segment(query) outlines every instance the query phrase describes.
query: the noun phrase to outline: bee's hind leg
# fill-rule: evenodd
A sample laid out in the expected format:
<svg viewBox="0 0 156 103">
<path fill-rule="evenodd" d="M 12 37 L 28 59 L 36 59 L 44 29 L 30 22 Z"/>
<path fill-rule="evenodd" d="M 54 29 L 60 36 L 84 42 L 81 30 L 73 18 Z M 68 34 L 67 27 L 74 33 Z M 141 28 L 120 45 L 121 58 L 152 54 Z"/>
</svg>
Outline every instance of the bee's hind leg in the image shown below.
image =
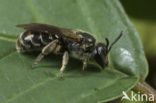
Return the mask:
<svg viewBox="0 0 156 103">
<path fill-rule="evenodd" d="M 45 56 L 49 54 L 50 53 L 55 50 L 56 46 L 57 46 L 58 40 L 55 40 L 45 46 L 42 50 L 42 51 L 38 56 L 33 64 L 31 65 L 31 69 L 34 68 L 35 65 L 39 63 L 37 62 L 40 62 L 44 57 Z"/>
<path fill-rule="evenodd" d="M 68 64 L 69 56 L 68 52 L 66 50 L 63 55 L 62 64 L 62 66 L 60 70 L 60 79 L 63 79 L 63 73 L 65 69 L 67 64 Z"/>
</svg>

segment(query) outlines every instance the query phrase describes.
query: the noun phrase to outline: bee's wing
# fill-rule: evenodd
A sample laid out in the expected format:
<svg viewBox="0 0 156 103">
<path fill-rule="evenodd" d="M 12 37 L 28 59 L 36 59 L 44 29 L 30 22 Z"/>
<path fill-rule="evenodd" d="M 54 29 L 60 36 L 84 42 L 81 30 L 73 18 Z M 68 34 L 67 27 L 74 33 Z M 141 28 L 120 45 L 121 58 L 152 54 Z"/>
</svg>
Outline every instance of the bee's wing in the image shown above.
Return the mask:
<svg viewBox="0 0 156 103">
<path fill-rule="evenodd" d="M 53 34 L 55 34 L 68 38 L 66 39 L 70 38 L 68 39 L 80 40 L 80 36 L 76 35 L 76 34 L 73 30 L 67 29 L 62 28 L 51 25 L 45 24 L 33 23 L 29 23 L 31 24 L 21 24 L 16 26 L 18 27 L 26 29 L 24 30 L 34 31 L 43 32 L 47 32 Z"/>
</svg>

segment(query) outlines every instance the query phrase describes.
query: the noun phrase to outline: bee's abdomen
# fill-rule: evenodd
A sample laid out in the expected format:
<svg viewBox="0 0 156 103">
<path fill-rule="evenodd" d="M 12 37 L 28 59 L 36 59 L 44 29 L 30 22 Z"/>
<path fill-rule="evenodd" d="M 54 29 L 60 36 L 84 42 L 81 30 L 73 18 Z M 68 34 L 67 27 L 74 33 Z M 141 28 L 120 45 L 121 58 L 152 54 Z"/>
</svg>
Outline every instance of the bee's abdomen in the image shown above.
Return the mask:
<svg viewBox="0 0 156 103">
<path fill-rule="evenodd" d="M 48 33 L 42 32 L 42 33 L 40 32 L 30 31 L 26 31 L 22 33 L 18 39 L 16 43 L 16 48 L 18 51 L 19 52 L 34 51 L 40 50 L 46 45 L 50 42 L 58 38 L 54 35 Z"/>
</svg>

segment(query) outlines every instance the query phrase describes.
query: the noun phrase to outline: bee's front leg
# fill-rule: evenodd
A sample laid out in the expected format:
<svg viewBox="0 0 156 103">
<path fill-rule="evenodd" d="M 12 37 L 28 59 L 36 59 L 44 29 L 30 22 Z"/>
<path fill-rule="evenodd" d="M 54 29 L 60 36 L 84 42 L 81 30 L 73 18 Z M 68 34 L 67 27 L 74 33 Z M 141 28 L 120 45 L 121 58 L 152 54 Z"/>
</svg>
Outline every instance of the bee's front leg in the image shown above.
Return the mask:
<svg viewBox="0 0 156 103">
<path fill-rule="evenodd" d="M 83 61 L 83 71 L 85 71 L 85 69 L 87 66 L 87 61 L 88 61 L 86 57 Z"/>
<path fill-rule="evenodd" d="M 89 55 L 87 54 L 85 54 L 83 58 L 83 72 L 87 66 Z"/>
<path fill-rule="evenodd" d="M 50 53 L 55 50 L 56 46 L 57 46 L 58 40 L 55 40 L 53 41 L 47 45 L 42 49 L 42 51 L 38 56 L 33 64 L 32 63 L 31 70 L 37 63 L 38 65 L 38 62 L 42 60 L 44 57 L 45 56 L 49 54 Z"/>
<path fill-rule="evenodd" d="M 62 64 L 62 66 L 60 70 L 60 79 L 63 79 L 63 73 L 65 69 L 67 64 L 68 64 L 69 56 L 69 54 L 66 50 L 63 55 Z"/>
</svg>

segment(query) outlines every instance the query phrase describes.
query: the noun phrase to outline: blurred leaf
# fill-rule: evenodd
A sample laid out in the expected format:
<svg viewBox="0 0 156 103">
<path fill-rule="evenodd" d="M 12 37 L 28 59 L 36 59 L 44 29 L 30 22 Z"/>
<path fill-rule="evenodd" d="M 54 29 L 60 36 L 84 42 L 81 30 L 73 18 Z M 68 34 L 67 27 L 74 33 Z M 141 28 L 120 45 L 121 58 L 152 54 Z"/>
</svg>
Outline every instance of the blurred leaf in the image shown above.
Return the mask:
<svg viewBox="0 0 156 103">
<path fill-rule="evenodd" d="M 131 18 L 131 19 L 135 25 L 139 33 L 143 43 L 145 50 L 146 54 L 150 57 L 150 56 L 152 57 L 156 56 L 156 47 L 155 49 L 156 45 L 156 40 L 155 42 L 156 36 L 155 34 L 156 30 L 156 23 L 155 21 L 141 20 L 133 18 Z"/>
<path fill-rule="evenodd" d="M 149 0 L 151 1 L 143 0 L 130 0 L 126 1 L 124 0 L 120 0 L 123 5 L 125 9 L 129 16 L 130 15 L 132 17 L 142 20 L 148 20 L 155 21 L 156 19 L 156 13 L 155 9 L 156 11 L 156 5 L 155 7 L 156 1 L 154 0 Z M 140 4 L 141 1 L 141 5 Z M 138 6 L 139 4 L 140 6 Z"/>
<path fill-rule="evenodd" d="M 0 103 L 44 103 L 52 103 L 50 102 L 59 103 L 86 103 L 105 102 L 114 99 L 122 95 L 122 91 L 126 91 L 132 88 L 136 84 L 139 79 L 143 80 L 146 78 L 148 69 L 147 70 L 147 65 L 139 38 L 134 28 L 129 21 L 122 8 L 119 2 L 114 0 L 104 0 L 100 1 L 92 0 L 88 1 L 84 0 L 39 0 L 16 0 L 12 1 L 8 0 L 0 0 L 0 12 L 2 15 L 0 18 L 0 45 L 2 49 L 0 52 Z M 16 24 L 30 23 L 31 22 L 47 23 L 58 26 L 67 28 L 80 29 L 91 32 L 97 40 L 97 42 L 104 42 L 104 37 L 108 37 L 111 42 L 116 38 L 121 31 L 124 31 L 124 35 L 121 39 L 113 48 L 110 54 L 110 63 L 109 67 L 99 72 L 94 70 L 98 70 L 98 67 L 91 65 L 87 68 L 88 75 L 83 75 L 81 71 L 82 65 L 79 60 L 71 59 L 66 71 L 64 75 L 65 80 L 61 81 L 57 77 L 61 63 L 61 56 L 56 56 L 52 55 L 42 61 L 37 67 L 37 68 L 31 71 L 29 68 L 33 62 L 37 55 L 28 55 L 18 54 L 15 49 L 15 40 L 22 30 L 15 27 Z"/>
</svg>

